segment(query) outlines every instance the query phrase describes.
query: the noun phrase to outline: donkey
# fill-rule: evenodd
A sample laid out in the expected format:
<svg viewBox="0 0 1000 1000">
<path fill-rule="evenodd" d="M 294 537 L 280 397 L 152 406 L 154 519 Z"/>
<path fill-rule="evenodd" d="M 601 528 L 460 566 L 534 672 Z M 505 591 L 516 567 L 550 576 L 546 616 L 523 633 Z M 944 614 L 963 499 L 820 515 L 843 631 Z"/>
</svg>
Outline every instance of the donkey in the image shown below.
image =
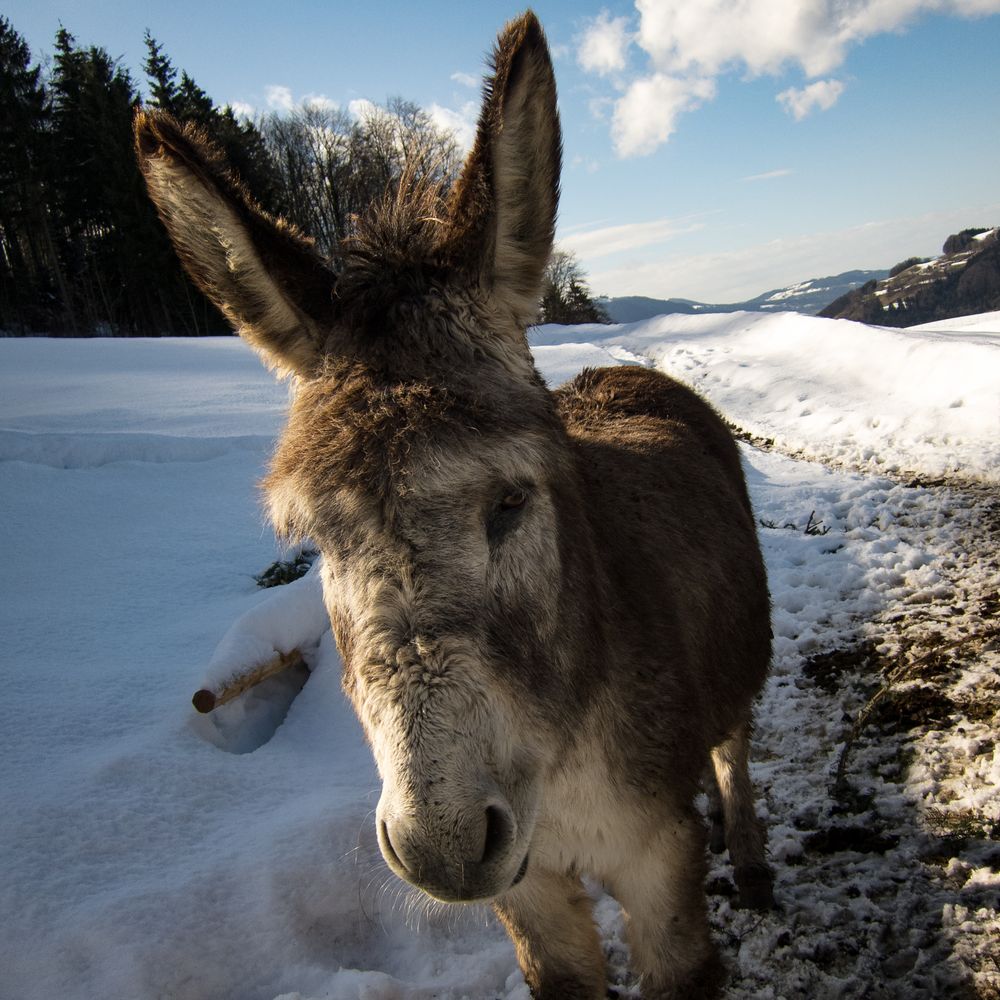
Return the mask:
<svg viewBox="0 0 1000 1000">
<path fill-rule="evenodd" d="M 450 191 L 406 180 L 365 218 L 328 263 L 294 227 L 261 211 L 204 137 L 159 112 L 137 114 L 136 151 L 153 200 L 188 273 L 273 369 L 296 380 L 289 416 L 263 486 L 271 517 L 281 536 L 311 538 L 321 551 L 324 598 L 343 663 L 343 686 L 363 725 L 384 784 L 375 819 L 380 851 L 395 874 L 443 902 L 489 901 L 512 937 L 526 981 L 538 1000 L 605 997 L 603 954 L 581 873 L 602 881 L 626 912 L 631 959 L 647 1000 L 717 996 L 724 974 L 706 922 L 704 827 L 694 805 L 702 775 L 713 766 L 735 876 L 745 904 L 763 907 L 771 903 L 771 880 L 747 769 L 752 703 L 764 680 L 770 659 L 769 595 L 737 449 L 719 416 L 687 387 L 640 366 L 590 370 L 553 393 L 533 365 L 524 330 L 535 317 L 555 226 L 561 155 L 554 75 L 542 29 L 530 11 L 504 27 L 496 45 L 474 146 Z"/>
</svg>

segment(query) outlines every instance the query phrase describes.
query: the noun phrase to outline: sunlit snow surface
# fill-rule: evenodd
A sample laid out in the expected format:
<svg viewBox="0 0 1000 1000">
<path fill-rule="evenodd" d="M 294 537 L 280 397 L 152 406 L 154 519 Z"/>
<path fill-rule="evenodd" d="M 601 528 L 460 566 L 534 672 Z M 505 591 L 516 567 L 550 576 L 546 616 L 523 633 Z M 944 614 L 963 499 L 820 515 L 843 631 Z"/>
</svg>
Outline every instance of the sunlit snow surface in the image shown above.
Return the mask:
<svg viewBox="0 0 1000 1000">
<path fill-rule="evenodd" d="M 829 320 L 792 314 L 735 313 L 663 316 L 632 324 L 576 328 L 575 337 L 601 346 L 620 345 L 653 358 L 665 371 L 694 385 L 740 428 L 762 439 L 774 438 L 787 451 L 885 473 L 955 474 L 1000 481 L 1000 313 L 961 318 L 907 330 L 874 327 L 843 320 Z M 566 341 L 566 327 L 539 327 L 532 335 L 534 345 Z"/>
<path fill-rule="evenodd" d="M 373 841 L 378 779 L 357 722 L 339 691 L 338 658 L 307 581 L 296 591 L 258 591 L 252 578 L 278 554 L 255 492 L 288 398 L 242 342 L 230 340 L 0 340 L 0 495 L 3 529 L 0 857 L 0 998 L 330 998 L 334 1000 L 527 999 L 511 945 L 485 910 L 427 909 L 386 871 Z M 915 334 L 791 315 L 664 317 L 625 327 L 541 328 L 533 333 L 537 363 L 553 384 L 589 364 L 654 362 L 695 384 L 738 426 L 789 451 L 837 461 L 840 470 L 743 447 L 747 473 L 761 528 L 774 601 L 775 666 L 761 705 L 754 772 L 768 824 L 782 911 L 765 917 L 733 912 L 725 896 L 712 895 L 712 924 L 733 974 L 729 997 L 956 997 L 997 932 L 998 857 L 974 854 L 928 865 L 921 817 L 942 795 L 1000 823 L 1000 751 L 990 743 L 990 720 L 956 731 L 930 730 L 903 777 L 880 765 L 877 746 L 858 751 L 877 804 L 851 822 L 878 822 L 899 839 L 881 853 L 817 853 L 807 840 L 831 818 L 830 777 L 846 728 L 863 700 L 855 690 L 825 691 L 801 677 L 802 657 L 856 637 L 866 623 L 889 620 L 900 608 L 961 606 L 955 579 L 977 586 L 994 571 L 975 549 L 976 513 L 929 488 L 900 486 L 877 470 L 997 482 L 1000 435 L 1000 316 Z M 213 717 L 195 718 L 188 699 L 212 669 L 292 643 L 306 646 L 314 672 L 275 733 L 265 695 L 248 695 Z M 610 898 L 597 904 L 613 978 L 624 975 L 621 917 Z M 226 753 L 226 733 L 244 731 L 265 742 L 251 753 Z M 955 683 L 988 685 L 981 663 Z M 804 534 L 811 513 L 828 534 Z M 724 857 L 712 876 L 728 875 Z"/>
</svg>

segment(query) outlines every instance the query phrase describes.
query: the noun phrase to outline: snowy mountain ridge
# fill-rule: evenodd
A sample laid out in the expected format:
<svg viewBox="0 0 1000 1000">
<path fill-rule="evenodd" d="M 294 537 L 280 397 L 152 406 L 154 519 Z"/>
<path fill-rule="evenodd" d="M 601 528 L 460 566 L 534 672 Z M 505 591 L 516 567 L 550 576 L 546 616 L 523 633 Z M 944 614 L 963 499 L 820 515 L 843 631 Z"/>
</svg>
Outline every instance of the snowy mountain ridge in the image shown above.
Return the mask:
<svg viewBox="0 0 1000 1000">
<path fill-rule="evenodd" d="M 974 315 L 1000 308 L 1000 228 L 965 230 L 948 238 L 939 257 L 924 261 L 903 261 L 884 279 L 870 281 L 826 306 L 819 315 L 899 327 L 904 327 L 968 315 Z"/>
<path fill-rule="evenodd" d="M 851 270 L 837 275 L 804 280 L 783 288 L 769 290 L 743 302 L 723 304 L 711 304 L 682 298 L 660 299 L 637 296 L 605 298 L 599 300 L 614 322 L 634 322 L 660 315 L 683 313 L 754 311 L 771 312 L 781 310 L 813 315 L 835 300 L 873 280 L 884 278 L 889 272 L 884 270 Z"/>
</svg>

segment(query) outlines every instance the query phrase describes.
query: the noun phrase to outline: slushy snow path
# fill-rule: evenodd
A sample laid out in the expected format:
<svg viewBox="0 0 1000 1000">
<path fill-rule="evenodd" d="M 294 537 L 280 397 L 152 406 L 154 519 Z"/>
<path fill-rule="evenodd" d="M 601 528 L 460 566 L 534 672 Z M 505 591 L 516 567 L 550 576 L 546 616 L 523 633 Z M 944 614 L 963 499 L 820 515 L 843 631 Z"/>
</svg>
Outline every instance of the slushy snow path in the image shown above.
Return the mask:
<svg viewBox="0 0 1000 1000">
<path fill-rule="evenodd" d="M 375 847 L 372 814 L 380 790 L 370 754 L 340 689 L 338 653 L 304 602 L 297 617 L 278 612 L 297 592 L 257 591 L 252 578 L 278 553 L 254 494 L 288 397 L 237 339 L 56 341 L 0 339 L 0 477 L 5 565 L 1 602 L 0 817 L 0 999 L 93 998 L 407 1000 L 528 1000 L 511 945 L 485 909 L 430 908 L 388 873 Z M 672 372 L 694 358 L 687 375 L 735 423 L 781 448 L 835 459 L 847 466 L 980 481 L 981 489 L 917 486 L 743 447 L 767 562 L 774 602 L 775 666 L 760 706 L 754 773 L 766 814 L 781 911 L 763 916 L 732 911 L 727 857 L 712 860 L 712 924 L 732 972 L 728 998 L 996 997 L 1000 988 L 1000 759 L 996 646 L 975 638 L 999 608 L 996 443 L 984 380 L 998 352 L 1000 325 L 980 318 L 976 329 L 892 342 L 914 357 L 948 335 L 966 362 L 927 361 L 939 384 L 925 396 L 896 384 L 892 364 L 876 380 L 868 373 L 884 331 L 793 316 L 663 318 L 633 327 L 539 329 L 536 361 L 553 384 L 589 364 L 658 362 Z M 196 719 L 188 704 L 225 632 L 243 616 L 252 642 L 308 642 L 313 673 L 281 723 L 269 691 Z M 900 684 L 894 712 L 861 735 L 848 762 L 848 795 L 831 795 L 832 773 L 852 722 L 891 664 L 955 639 L 964 642 Z M 611 970 L 621 996 L 638 995 L 627 977 L 620 912 L 594 887 Z M 782 383 L 780 350 L 794 356 L 795 337 L 828 380 L 790 370 L 800 385 Z M 826 417 L 807 426 L 775 400 L 805 393 Z M 865 421 L 896 396 L 894 433 L 881 439 Z M 823 367 L 843 336 L 854 366 Z M 982 422 L 944 424 L 945 410 L 978 414 Z M 781 335 L 768 348 L 762 325 L 769 321 Z M 257 749 L 234 754 L 240 733 Z"/>
</svg>

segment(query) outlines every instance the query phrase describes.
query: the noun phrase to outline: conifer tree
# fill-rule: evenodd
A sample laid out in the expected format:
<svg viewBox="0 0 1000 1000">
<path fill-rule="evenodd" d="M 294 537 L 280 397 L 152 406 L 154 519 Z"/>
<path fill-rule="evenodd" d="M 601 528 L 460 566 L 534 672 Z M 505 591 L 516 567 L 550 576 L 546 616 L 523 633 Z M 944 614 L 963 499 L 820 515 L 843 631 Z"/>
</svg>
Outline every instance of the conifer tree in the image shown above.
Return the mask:
<svg viewBox="0 0 1000 1000">
<path fill-rule="evenodd" d="M 204 131 L 222 150 L 231 165 L 265 207 L 279 214 L 283 207 L 276 199 L 277 189 L 275 169 L 261 134 L 251 122 L 241 122 L 229 106 L 218 108 L 209 96 L 186 71 L 181 70 L 179 84 L 176 69 L 163 48 L 147 29 L 144 37 L 147 53 L 144 69 L 149 83 L 150 104 L 167 112 L 182 121 L 192 122 Z"/>
<path fill-rule="evenodd" d="M 0 327 L 14 333 L 46 327 L 52 306 L 66 308 L 67 295 L 53 247 L 50 221 L 45 210 L 46 194 L 45 179 L 52 155 L 47 133 L 50 109 L 39 66 L 32 67 L 29 48 L 7 18 L 0 16 L 0 187 Z"/>
<path fill-rule="evenodd" d="M 143 67 L 149 82 L 150 92 L 149 104 L 173 114 L 177 114 L 177 101 L 178 89 L 176 83 L 176 71 L 169 58 L 164 53 L 162 47 L 153 37 L 148 27 L 143 35 L 147 51 L 147 56 Z"/>
</svg>

